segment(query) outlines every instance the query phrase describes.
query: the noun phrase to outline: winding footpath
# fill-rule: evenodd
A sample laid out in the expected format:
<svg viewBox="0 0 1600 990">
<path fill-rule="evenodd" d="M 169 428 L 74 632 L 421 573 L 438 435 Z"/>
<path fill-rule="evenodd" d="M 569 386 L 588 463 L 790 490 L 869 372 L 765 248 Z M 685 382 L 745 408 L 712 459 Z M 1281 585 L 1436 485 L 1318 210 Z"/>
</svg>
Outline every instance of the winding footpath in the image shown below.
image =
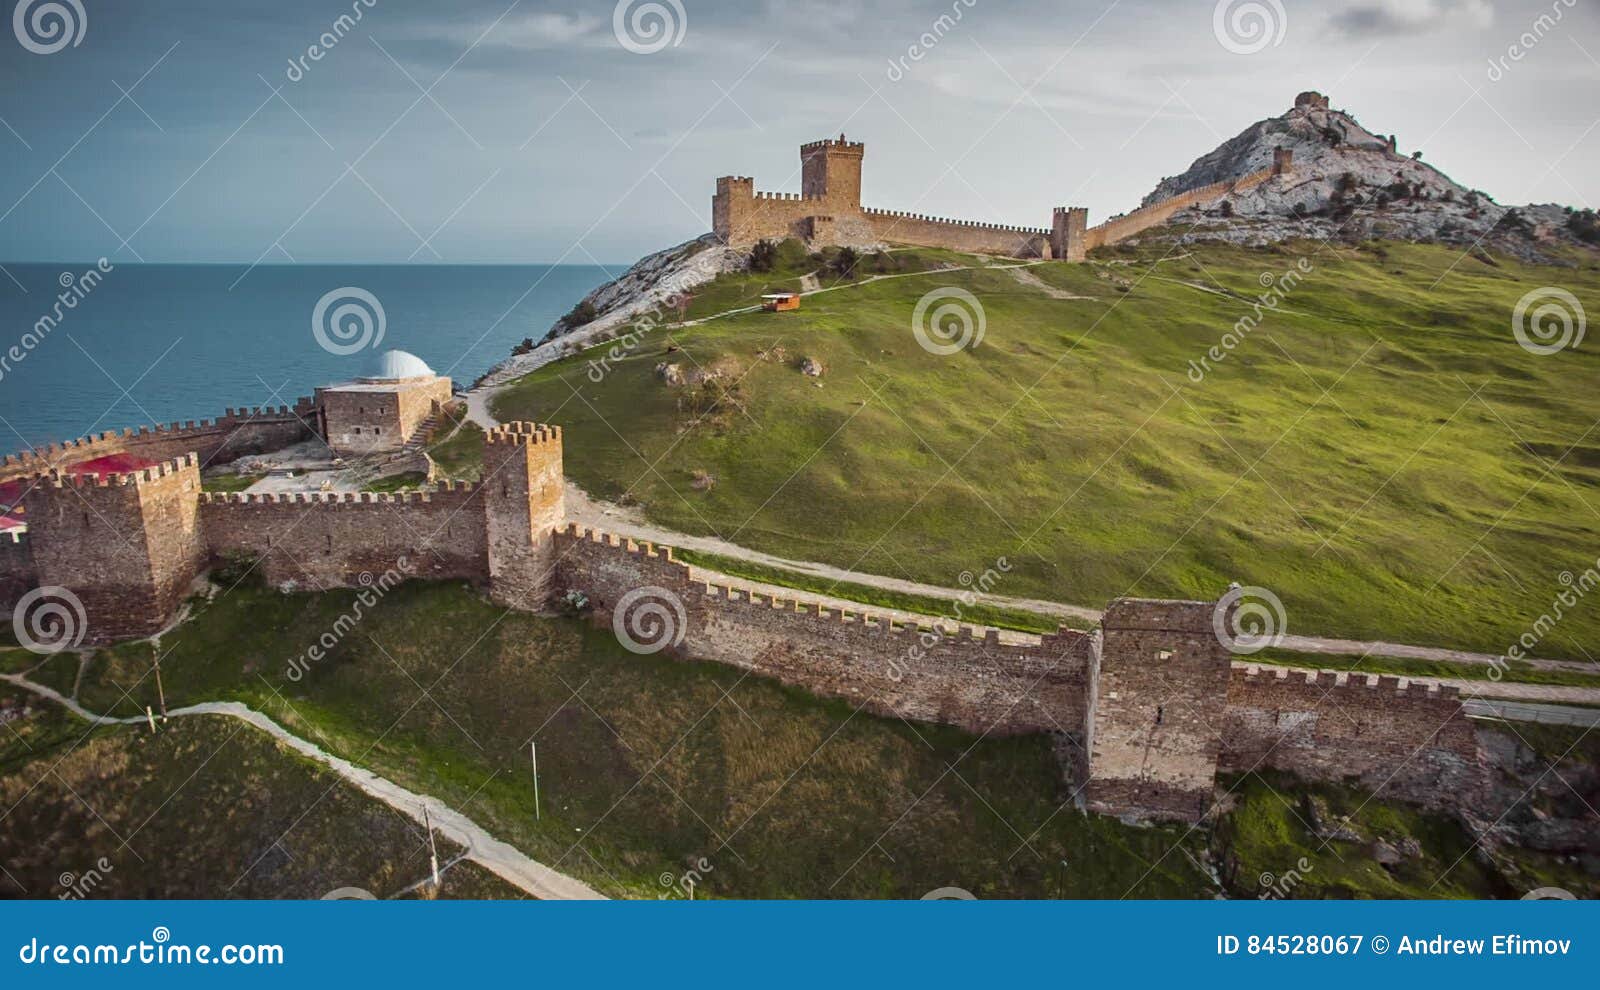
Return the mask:
<svg viewBox="0 0 1600 990">
<path fill-rule="evenodd" d="M 465 858 L 478 864 L 533 897 L 540 899 L 605 899 L 603 895 L 582 882 L 534 861 L 512 846 L 496 838 L 472 820 L 437 799 L 416 793 L 329 753 L 318 746 L 295 735 L 265 715 L 237 702 L 207 702 L 169 711 L 167 717 L 220 716 L 238 719 L 265 733 L 293 751 L 334 771 L 341 779 L 424 827 L 430 821 L 435 830 L 466 850 Z M 0 681 L 57 703 L 93 725 L 133 725 L 146 723 L 146 717 L 119 718 L 95 714 L 55 690 L 14 674 L 0 674 Z"/>
</svg>

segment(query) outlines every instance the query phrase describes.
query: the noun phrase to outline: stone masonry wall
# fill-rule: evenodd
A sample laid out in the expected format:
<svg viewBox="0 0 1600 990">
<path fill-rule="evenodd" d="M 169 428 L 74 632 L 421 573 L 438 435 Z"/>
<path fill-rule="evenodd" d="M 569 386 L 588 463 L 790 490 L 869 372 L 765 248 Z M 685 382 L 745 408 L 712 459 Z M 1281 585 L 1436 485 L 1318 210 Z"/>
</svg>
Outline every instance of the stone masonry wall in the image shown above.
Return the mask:
<svg viewBox="0 0 1600 990">
<path fill-rule="evenodd" d="M 1001 643 L 994 631 L 977 637 L 969 626 L 955 635 L 900 625 L 865 613 L 834 610 L 691 581 L 687 566 L 673 560 L 670 552 L 572 526 L 558 535 L 556 545 L 562 586 L 584 592 L 599 617 L 608 621 L 624 596 L 646 586 L 665 589 L 683 603 L 685 620 L 678 654 L 730 664 L 824 696 L 843 698 L 876 714 L 956 725 L 972 733 L 1008 734 L 1046 732 L 1082 738 L 1093 636 L 1067 629 L 1027 644 Z"/>
<path fill-rule="evenodd" d="M 485 433 L 483 482 L 487 577 L 494 600 L 503 605 L 531 610 L 543 609 L 556 594 L 555 530 L 565 522 L 562 429 L 527 423 L 509 423 L 493 428 Z"/>
<path fill-rule="evenodd" d="M 1088 807 L 1099 812 L 1194 821 L 1208 813 L 1214 787 L 1231 660 L 1211 627 L 1215 603 L 1120 599 L 1112 603 L 1103 617 L 1103 639 L 1091 732 L 1091 776 L 1086 789 Z"/>
<path fill-rule="evenodd" d="M 486 580 L 488 575 L 483 500 L 472 485 L 447 483 L 431 493 L 251 495 L 236 493 L 202 493 L 198 507 L 207 550 L 212 561 L 234 554 L 260 559 L 259 571 L 268 583 L 319 589 L 362 586 L 391 568 L 411 578 Z"/>
<path fill-rule="evenodd" d="M 871 209 L 866 209 L 861 212 L 870 221 L 876 239 L 883 242 L 950 249 L 965 252 L 1015 257 L 1050 258 L 1050 232 L 1046 230 L 930 217 L 914 214 Z"/>
<path fill-rule="evenodd" d="M 1254 188 L 1282 171 L 1284 165 L 1278 164 L 1251 174 L 1233 182 L 1220 182 L 1190 190 L 1090 228 L 1085 233 L 1085 251 L 1112 244 L 1164 223 L 1185 209 Z"/>
<path fill-rule="evenodd" d="M 33 559 L 31 542 L 26 533 L 10 532 L 0 534 L 0 611 L 10 612 L 29 589 L 37 585 L 37 569 Z"/>
<path fill-rule="evenodd" d="M 1221 768 L 1230 773 L 1269 768 L 1286 770 L 1314 779 L 1355 779 L 1365 788 L 1391 796 L 1438 806 L 1470 795 L 1477 782 L 1477 749 L 1472 725 L 1463 712 L 1456 688 L 1411 684 L 1402 689 L 1398 678 L 1318 671 L 1282 671 L 1234 668 L 1228 683 L 1226 716 L 1221 725 Z"/>
<path fill-rule="evenodd" d="M 199 566 L 202 548 L 194 506 L 200 495 L 198 461 L 191 455 L 136 473 L 73 477 L 54 475 L 31 486 L 23 499 L 38 584 L 70 588 L 84 606 L 89 642 L 103 642 L 151 634 L 162 628 L 177 608 Z"/>
<path fill-rule="evenodd" d="M 227 462 L 245 454 L 275 450 L 310 437 L 314 414 L 310 399 L 301 399 L 295 408 L 287 407 L 230 410 L 216 420 L 202 420 L 100 434 L 5 457 L 0 466 L 0 482 L 49 472 L 109 455 L 127 453 L 158 461 L 176 459 L 190 453 L 196 454 L 201 467 Z"/>
</svg>

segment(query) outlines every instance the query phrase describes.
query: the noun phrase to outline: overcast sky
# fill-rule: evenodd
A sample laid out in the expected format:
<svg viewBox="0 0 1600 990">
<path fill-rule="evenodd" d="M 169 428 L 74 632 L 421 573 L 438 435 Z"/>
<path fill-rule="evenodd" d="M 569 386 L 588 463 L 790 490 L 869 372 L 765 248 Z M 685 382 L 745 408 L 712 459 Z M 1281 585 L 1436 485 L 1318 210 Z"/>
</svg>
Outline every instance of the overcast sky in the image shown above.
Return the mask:
<svg viewBox="0 0 1600 990">
<path fill-rule="evenodd" d="M 1298 90 L 1320 89 L 1365 124 L 1503 203 L 1600 201 L 1600 0 L 1224 0 L 1222 8 L 1203 0 L 749 0 L 734 2 L 624 0 L 620 41 L 614 2 L 451 0 L 52 0 L 78 24 L 66 46 L 45 0 L 4 0 L 0 63 L 0 260 L 510 262 L 618 263 L 707 231 L 715 176 L 754 175 L 759 189 L 798 192 L 798 144 L 842 131 L 868 144 L 863 193 L 871 206 L 1046 227 L 1053 205 L 1088 205 L 1092 222 L 1132 206 L 1156 183 L 1257 119 L 1285 112 Z M 306 53 L 352 9 L 362 18 L 316 61 Z"/>
</svg>

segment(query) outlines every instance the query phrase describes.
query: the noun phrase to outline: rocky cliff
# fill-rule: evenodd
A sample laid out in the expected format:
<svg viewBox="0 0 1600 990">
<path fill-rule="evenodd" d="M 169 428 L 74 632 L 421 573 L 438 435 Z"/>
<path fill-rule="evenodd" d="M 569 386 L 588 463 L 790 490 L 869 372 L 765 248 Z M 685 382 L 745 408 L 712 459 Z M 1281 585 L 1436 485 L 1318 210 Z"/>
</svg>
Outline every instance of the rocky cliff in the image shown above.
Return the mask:
<svg viewBox="0 0 1600 990">
<path fill-rule="evenodd" d="M 1509 208 L 1458 183 L 1436 167 L 1400 150 L 1398 139 L 1368 130 L 1348 111 L 1332 109 L 1325 95 L 1302 92 L 1286 114 L 1257 122 L 1193 162 L 1183 173 L 1163 179 L 1140 205 L 1149 206 L 1190 189 L 1236 179 L 1271 166 L 1276 148 L 1293 151 L 1293 171 L 1276 181 L 1264 183 L 1199 210 L 1186 211 L 1171 222 L 1194 227 L 1185 239 L 1221 239 L 1244 243 L 1268 243 L 1298 236 L 1391 239 L 1489 245 L 1527 258 L 1540 254 L 1540 248 L 1573 242 L 1566 209 L 1551 204 Z M 1196 224 L 1207 218 L 1230 222 Z"/>
</svg>

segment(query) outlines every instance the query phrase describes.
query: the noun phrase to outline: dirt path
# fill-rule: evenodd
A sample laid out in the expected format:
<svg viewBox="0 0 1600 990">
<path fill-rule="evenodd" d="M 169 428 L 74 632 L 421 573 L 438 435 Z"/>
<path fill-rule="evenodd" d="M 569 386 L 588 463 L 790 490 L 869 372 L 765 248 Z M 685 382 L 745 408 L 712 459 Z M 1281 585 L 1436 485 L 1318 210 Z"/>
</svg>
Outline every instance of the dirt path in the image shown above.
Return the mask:
<svg viewBox="0 0 1600 990">
<path fill-rule="evenodd" d="M 902 593 L 915 594 L 954 602 L 961 600 L 967 591 L 849 570 L 821 563 L 784 558 L 754 550 L 714 537 L 691 536 L 651 524 L 636 510 L 595 499 L 569 480 L 566 486 L 566 511 L 570 522 L 643 541 L 726 556 L 758 564 L 785 569 L 832 582 L 849 582 Z M 1361 656 L 1366 654 L 1402 658 L 1496 666 L 1501 659 L 1493 655 L 1443 648 L 1286 634 L 1281 643 L 1281 648 L 1308 653 Z M 990 594 L 982 596 L 982 603 L 1082 622 L 1099 622 L 1101 610 L 1051 601 Z M 1586 662 L 1530 659 L 1525 662 L 1537 669 L 1597 674 L 1600 668 Z M 762 585 L 785 597 L 825 600 L 827 596 Z M 740 578 L 730 579 L 741 588 L 753 583 Z M 847 607 L 863 608 L 858 603 Z"/>
<path fill-rule="evenodd" d="M 831 581 L 853 582 L 891 591 L 929 596 L 954 602 L 959 600 L 968 592 L 879 575 L 850 571 L 827 564 L 783 558 L 753 550 L 715 537 L 699 537 L 661 528 L 645 521 L 637 512 L 594 499 L 569 479 L 566 486 L 566 513 L 568 521 L 606 532 L 667 546 L 718 554 L 758 564 L 780 568 Z M 1092 622 L 1098 621 L 1101 613 L 1095 610 L 1053 602 L 984 594 L 981 599 L 985 604 L 1013 607 L 1046 615 Z M 865 610 L 866 606 L 809 592 L 801 592 L 762 584 L 789 599 L 798 596 L 808 600 L 833 600 L 855 610 Z M 718 575 L 740 587 L 753 586 L 750 580 Z M 893 610 L 871 607 L 872 611 L 890 615 Z"/>
<path fill-rule="evenodd" d="M 327 752 L 312 743 L 294 735 L 268 717 L 238 702 L 208 702 L 169 711 L 168 718 L 208 715 L 231 717 L 248 723 L 303 756 L 329 768 L 343 780 L 421 825 L 425 824 L 424 806 L 434 829 L 466 850 L 466 857 L 537 899 L 605 899 L 602 895 L 579 880 L 550 869 L 493 836 L 476 823 L 438 799 L 416 793 Z M 96 725 L 145 725 L 145 717 L 117 718 L 94 714 L 55 690 L 12 674 L 0 674 L 0 680 L 60 704 L 77 716 Z"/>
<path fill-rule="evenodd" d="M 1014 266 L 1007 269 L 1015 280 L 1024 286 L 1041 292 L 1053 299 L 1062 300 L 1088 300 L 1093 301 L 1094 297 L 1079 295 L 1057 288 L 1046 283 L 1042 280 L 1026 266 Z"/>
</svg>

